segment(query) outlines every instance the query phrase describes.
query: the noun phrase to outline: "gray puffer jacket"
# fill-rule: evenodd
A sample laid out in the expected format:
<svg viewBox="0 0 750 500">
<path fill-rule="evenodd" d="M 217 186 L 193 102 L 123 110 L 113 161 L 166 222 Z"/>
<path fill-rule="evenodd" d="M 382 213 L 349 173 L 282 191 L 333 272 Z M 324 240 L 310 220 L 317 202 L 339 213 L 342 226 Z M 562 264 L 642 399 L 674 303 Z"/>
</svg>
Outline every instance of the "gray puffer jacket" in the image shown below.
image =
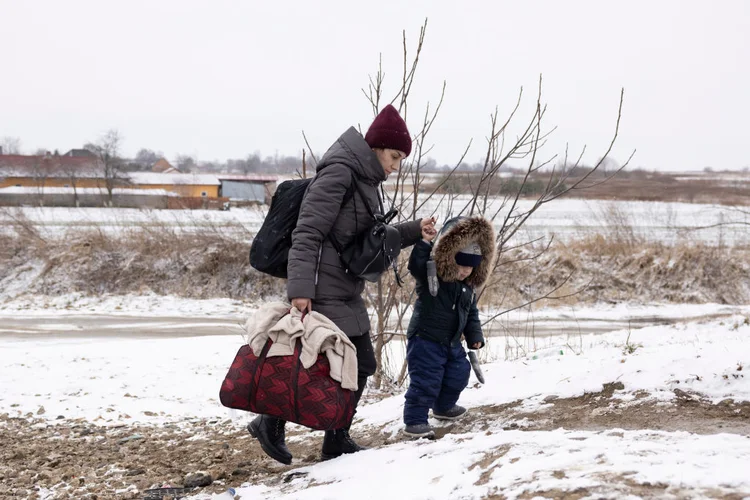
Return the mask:
<svg viewBox="0 0 750 500">
<path fill-rule="evenodd" d="M 297 224 L 292 236 L 292 246 L 289 252 L 287 294 L 289 298 L 312 298 L 312 308 L 335 322 L 338 327 L 350 337 L 362 335 L 370 331 L 369 317 L 362 295 L 365 283 L 346 272 L 328 236 L 330 232 L 342 247 L 349 245 L 358 233 L 368 229 L 374 222 L 364 203 L 368 203 L 374 214 L 382 213 L 378 197 L 379 186 L 387 177 L 376 155 L 355 128 L 350 127 L 329 149 L 318 164 L 316 176 L 309 186 L 302 203 Z M 395 225 L 401 235 L 401 249 L 413 245 L 421 238 L 420 220 Z M 355 189 L 351 191 L 353 174 L 357 176 L 357 181 L 366 200 Z M 350 191 L 350 198 L 344 203 L 346 192 Z"/>
</svg>

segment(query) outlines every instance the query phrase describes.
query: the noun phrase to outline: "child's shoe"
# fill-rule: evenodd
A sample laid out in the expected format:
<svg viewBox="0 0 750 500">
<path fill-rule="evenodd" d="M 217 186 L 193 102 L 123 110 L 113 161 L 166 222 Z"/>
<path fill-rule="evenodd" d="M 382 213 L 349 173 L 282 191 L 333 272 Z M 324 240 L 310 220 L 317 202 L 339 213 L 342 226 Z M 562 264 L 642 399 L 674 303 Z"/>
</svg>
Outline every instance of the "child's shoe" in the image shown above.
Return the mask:
<svg viewBox="0 0 750 500">
<path fill-rule="evenodd" d="M 403 432 L 405 436 L 415 439 L 423 438 L 430 439 L 435 439 L 435 434 L 433 428 L 428 424 L 416 424 L 414 425 L 406 425 Z"/>
<path fill-rule="evenodd" d="M 433 417 L 439 420 L 455 420 L 463 416 L 467 411 L 467 409 L 463 407 L 458 405 L 454 405 L 453 407 L 445 411 L 440 411 L 433 410 Z"/>
</svg>

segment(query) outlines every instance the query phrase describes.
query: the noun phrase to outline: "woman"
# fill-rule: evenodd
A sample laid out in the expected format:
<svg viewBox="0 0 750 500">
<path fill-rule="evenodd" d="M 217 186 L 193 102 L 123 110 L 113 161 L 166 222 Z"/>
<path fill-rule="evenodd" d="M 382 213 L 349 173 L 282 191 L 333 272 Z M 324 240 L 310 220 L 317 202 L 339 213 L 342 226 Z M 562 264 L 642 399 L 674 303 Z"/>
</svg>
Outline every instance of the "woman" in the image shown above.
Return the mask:
<svg viewBox="0 0 750 500">
<path fill-rule="evenodd" d="M 358 387 L 354 405 L 359 402 L 369 376 L 375 373 L 376 363 L 370 336 L 369 316 L 362 296 L 364 281 L 349 274 L 342 264 L 329 235 L 343 248 L 352 242 L 357 234 L 373 224 L 371 213 L 382 213 L 378 187 L 389 175 L 399 170 L 401 161 L 411 153 L 412 143 L 406 124 L 393 106 L 387 105 L 376 117 L 364 137 L 352 126 L 329 149 L 316 167 L 317 173 L 304 198 L 297 224 L 292 236 L 292 246 L 289 253 L 287 294 L 293 306 L 301 312 L 315 310 L 332 320 L 351 340 L 357 349 L 358 369 Z M 285 444 L 284 420 L 260 414 L 247 428 L 269 456 L 282 463 L 291 464 L 292 456 Z M 326 432 L 322 448 L 323 460 L 363 450 L 351 437 L 348 427 Z M 424 227 L 434 228 L 434 218 L 427 218 L 396 225 L 401 235 L 401 249 L 419 242 Z M 353 186 L 353 177 L 359 185 L 359 190 Z"/>
</svg>

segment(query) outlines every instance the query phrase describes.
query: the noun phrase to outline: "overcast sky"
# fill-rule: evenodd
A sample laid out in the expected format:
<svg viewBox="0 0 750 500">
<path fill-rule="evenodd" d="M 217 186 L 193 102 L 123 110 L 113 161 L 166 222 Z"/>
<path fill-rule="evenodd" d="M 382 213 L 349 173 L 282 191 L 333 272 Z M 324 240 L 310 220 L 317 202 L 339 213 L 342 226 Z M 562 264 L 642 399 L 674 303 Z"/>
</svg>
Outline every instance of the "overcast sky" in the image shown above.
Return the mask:
<svg viewBox="0 0 750 500">
<path fill-rule="evenodd" d="M 475 139 L 467 160 L 474 162 L 483 157 L 490 114 L 496 106 L 506 115 L 523 86 L 526 97 L 517 128 L 530 117 L 539 74 L 544 76 L 544 100 L 548 105 L 547 125 L 558 127 L 544 151 L 547 156 L 587 145 L 589 162 L 604 152 L 614 127 L 620 88 L 626 88 L 620 138 L 613 154 L 620 163 L 635 149 L 632 166 L 655 170 L 739 169 L 750 165 L 750 1 L 569 1 L 325 1 L 69 0 L 0 0 L 0 136 L 19 137 L 26 153 L 41 148 L 66 150 L 94 140 L 108 129 L 117 128 L 124 137 L 124 154 L 133 155 L 140 147 L 161 150 L 172 160 L 178 153 L 195 155 L 199 160 L 239 158 L 257 150 L 265 155 L 299 155 L 304 145 L 301 133 L 304 129 L 315 151 L 322 152 L 351 124 L 367 129 L 373 114 L 362 92 L 382 53 L 388 96 L 396 94 L 402 64 L 401 35 L 403 29 L 412 48 L 424 18 L 429 18 L 425 46 L 406 121 L 415 132 L 426 103 L 438 100 L 443 79 L 447 81 L 446 100 L 431 135 L 432 155 L 440 164 L 455 162 L 471 138 Z"/>
</svg>

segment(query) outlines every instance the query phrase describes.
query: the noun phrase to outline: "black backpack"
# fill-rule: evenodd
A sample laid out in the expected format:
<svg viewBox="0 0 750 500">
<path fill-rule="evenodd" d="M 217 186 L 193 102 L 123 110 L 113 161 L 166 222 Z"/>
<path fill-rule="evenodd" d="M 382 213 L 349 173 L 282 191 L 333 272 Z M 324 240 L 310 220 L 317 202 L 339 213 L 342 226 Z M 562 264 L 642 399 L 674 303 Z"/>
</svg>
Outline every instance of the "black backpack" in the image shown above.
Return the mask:
<svg viewBox="0 0 750 500">
<path fill-rule="evenodd" d="M 287 275 L 288 254 L 292 244 L 292 233 L 296 225 L 304 195 L 309 185 L 314 178 L 288 180 L 281 183 L 274 194 L 267 214 L 260 229 L 255 236 L 251 245 L 249 257 L 251 266 L 257 270 L 275 277 L 286 279 Z M 351 186 L 343 198 L 342 206 L 351 199 L 353 192 Z"/>
<path fill-rule="evenodd" d="M 297 223 L 301 206 L 306 191 L 313 178 L 284 181 L 278 187 L 272 199 L 269 211 L 250 248 L 250 264 L 254 269 L 279 278 L 287 279 L 288 254 L 292 244 L 292 234 Z M 400 234 L 396 228 L 388 225 L 398 212 L 392 209 L 385 215 L 375 215 L 369 205 L 365 202 L 366 207 L 373 220 L 373 225 L 366 230 L 359 233 L 352 244 L 344 249 L 330 234 L 329 237 L 345 268 L 356 277 L 375 282 L 386 268 L 393 267 L 399 283 L 396 260 L 400 251 Z M 354 196 L 354 188 L 365 199 L 355 175 L 352 175 L 352 182 L 342 201 L 342 207 Z"/>
</svg>

